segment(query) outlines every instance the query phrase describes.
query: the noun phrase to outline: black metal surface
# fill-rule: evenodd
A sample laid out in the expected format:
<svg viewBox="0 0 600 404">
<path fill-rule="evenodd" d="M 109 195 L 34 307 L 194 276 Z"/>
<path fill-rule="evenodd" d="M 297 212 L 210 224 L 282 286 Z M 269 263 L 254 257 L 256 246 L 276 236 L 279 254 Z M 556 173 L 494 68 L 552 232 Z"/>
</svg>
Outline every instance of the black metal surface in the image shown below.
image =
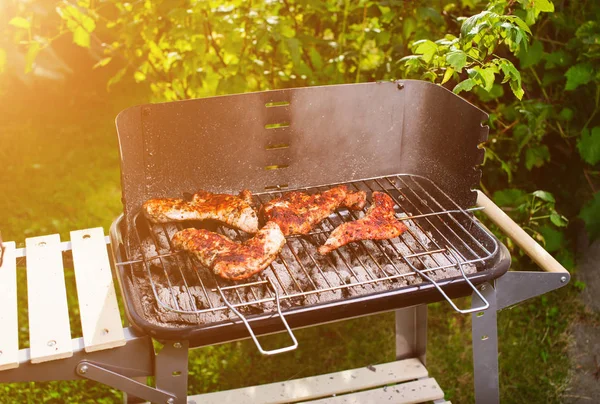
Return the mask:
<svg viewBox="0 0 600 404">
<path fill-rule="evenodd" d="M 477 186 L 481 174 L 477 167 L 483 160 L 483 152 L 477 146 L 487 138 L 488 128 L 480 125 L 488 117 L 485 113 L 442 87 L 421 81 L 403 80 L 396 82 L 370 83 L 290 89 L 234 95 L 132 107 L 119 114 L 116 121 L 119 136 L 124 212 L 129 226 L 144 200 L 155 197 L 168 197 L 200 189 L 216 192 L 236 192 L 244 188 L 259 192 L 270 186 L 285 185 L 293 188 L 325 184 L 398 173 L 407 173 L 425 176 L 441 186 L 462 208 L 474 205 L 475 195 L 471 190 Z M 285 124 L 280 127 L 266 128 L 273 124 Z M 268 106 L 276 101 L 279 106 Z"/>
</svg>

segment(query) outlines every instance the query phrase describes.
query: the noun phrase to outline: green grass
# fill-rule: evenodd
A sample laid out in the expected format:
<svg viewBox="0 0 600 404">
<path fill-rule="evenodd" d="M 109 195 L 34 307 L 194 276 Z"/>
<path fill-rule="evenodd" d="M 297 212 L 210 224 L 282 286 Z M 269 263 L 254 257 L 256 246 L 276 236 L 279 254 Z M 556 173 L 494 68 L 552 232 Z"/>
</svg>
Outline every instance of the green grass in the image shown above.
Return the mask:
<svg viewBox="0 0 600 404">
<path fill-rule="evenodd" d="M 110 99 L 119 99 L 120 104 L 98 103 L 91 105 L 56 101 L 52 114 L 39 114 L 23 109 L 4 120 L 0 141 L 0 191 L 0 228 L 4 239 L 23 243 L 25 237 L 56 233 L 64 240 L 69 239 L 69 230 L 101 226 L 107 231 L 111 222 L 121 211 L 118 149 L 113 121 L 117 111 L 135 102 L 111 93 Z M 390 361 L 394 359 L 394 324 L 393 313 L 379 315 L 296 331 L 300 345 L 299 350 L 273 357 L 261 357 L 250 340 L 199 349 L 191 352 L 189 386 L 193 393 L 226 389 L 311 375 Z M 574 318 L 583 316 L 583 311 L 577 302 L 575 288 L 569 286 L 561 290 L 533 300 L 499 314 L 501 385 L 502 403 L 557 402 L 568 378 L 569 364 L 565 352 L 567 344 L 567 327 Z M 428 341 L 428 367 L 453 402 L 466 403 L 474 401 L 469 316 L 456 315 L 445 302 L 430 305 Z M 67 398 L 73 402 L 118 402 L 120 393 L 102 385 L 84 381 L 0 384 L 0 402 L 62 402 Z M 20 346 L 26 348 L 28 339 L 26 285 L 25 271 L 19 268 Z M 67 268 L 66 275 L 68 294 L 71 300 L 71 321 L 73 338 L 81 335 L 72 269 Z M 262 338 L 267 346 L 279 346 L 288 342 L 284 334 Z M 468 299 L 462 299 L 459 304 L 468 306 Z"/>
</svg>

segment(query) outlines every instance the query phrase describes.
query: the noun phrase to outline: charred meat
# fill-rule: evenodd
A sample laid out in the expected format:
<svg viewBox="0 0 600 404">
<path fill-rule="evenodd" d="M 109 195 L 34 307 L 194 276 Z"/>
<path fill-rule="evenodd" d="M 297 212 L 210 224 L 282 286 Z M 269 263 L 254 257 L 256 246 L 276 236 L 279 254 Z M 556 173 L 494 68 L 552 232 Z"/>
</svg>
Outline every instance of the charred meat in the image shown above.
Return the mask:
<svg viewBox="0 0 600 404">
<path fill-rule="evenodd" d="M 373 202 L 363 218 L 350 222 L 343 223 L 334 230 L 326 241 L 325 244 L 318 249 L 321 254 L 326 254 L 334 250 L 351 242 L 362 240 L 375 240 L 390 239 L 399 236 L 408 228 L 395 217 L 394 207 L 394 203 L 390 196 L 381 192 L 373 192 Z"/>
<path fill-rule="evenodd" d="M 246 279 L 266 268 L 276 257 L 285 243 L 285 237 L 276 223 L 269 222 L 257 232 L 254 237 L 242 243 L 235 242 L 223 235 L 203 229 L 188 228 L 174 234 L 172 241 L 175 249 L 186 251 L 194 255 L 201 264 L 213 270 L 215 274 L 229 280 L 241 280 Z"/>
<path fill-rule="evenodd" d="M 142 209 L 146 217 L 151 221 L 157 223 L 192 220 L 216 220 L 234 228 L 253 234 L 258 231 L 258 217 L 251 205 L 252 201 L 250 191 L 244 190 L 237 196 L 226 194 L 216 194 L 205 191 L 200 191 L 194 194 L 189 202 L 183 199 L 165 198 L 148 200 L 143 205 Z"/>
<path fill-rule="evenodd" d="M 365 206 L 366 200 L 366 194 L 364 191 L 352 192 L 348 190 L 347 186 L 341 185 L 330 189 L 319 194 L 314 194 L 310 195 L 302 192 L 295 191 L 284 194 L 282 197 L 273 199 L 262 206 L 260 212 L 263 222 L 272 221 L 278 224 L 284 235 L 305 234 L 310 232 L 312 228 L 326 218 L 336 210 L 341 207 L 346 207 L 353 210 L 360 210 Z"/>
</svg>

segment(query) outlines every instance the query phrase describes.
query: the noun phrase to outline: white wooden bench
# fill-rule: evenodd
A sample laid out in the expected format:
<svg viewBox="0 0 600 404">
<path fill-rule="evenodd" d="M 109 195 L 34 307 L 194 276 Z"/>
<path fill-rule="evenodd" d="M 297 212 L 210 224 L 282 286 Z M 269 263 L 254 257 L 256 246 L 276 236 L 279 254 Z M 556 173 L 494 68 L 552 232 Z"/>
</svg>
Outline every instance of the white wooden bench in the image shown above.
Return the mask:
<svg viewBox="0 0 600 404">
<path fill-rule="evenodd" d="M 349 403 L 420 403 L 444 399 L 444 394 L 435 379 L 428 377 L 428 371 L 418 358 L 412 358 L 390 363 L 288 381 L 193 396 L 188 398 L 188 404 L 192 401 L 197 404 L 248 403 L 276 404 L 292 402 L 303 402 L 336 404 Z"/>
<path fill-rule="evenodd" d="M 187 379 L 187 370 L 169 371 L 181 365 L 182 357 L 187 362 L 187 343 L 183 342 L 166 342 L 166 348 L 156 355 L 150 338 L 124 326 L 119 311 L 107 248 L 107 240 L 101 227 L 70 232 L 71 242 L 62 242 L 57 234 L 26 239 L 25 249 L 17 249 L 13 241 L 4 243 L 3 263 L 0 267 L 0 382 L 62 380 L 86 378 L 98 381 L 153 402 L 186 403 L 186 398 L 176 393 L 186 390 L 187 380 L 181 382 L 182 377 L 173 378 L 175 373 Z M 444 394 L 435 379 L 428 377 L 427 369 L 418 358 L 410 358 L 395 362 L 295 380 L 187 397 L 187 403 L 281 403 L 310 401 L 314 403 L 400 403 L 443 402 Z M 17 277 L 17 258 L 27 256 L 28 317 L 29 321 L 29 348 L 19 350 L 18 332 Z M 72 254 L 82 332 L 82 337 L 72 339 L 62 253 L 70 250 Z M 158 390 L 136 380 L 154 374 Z"/>
</svg>

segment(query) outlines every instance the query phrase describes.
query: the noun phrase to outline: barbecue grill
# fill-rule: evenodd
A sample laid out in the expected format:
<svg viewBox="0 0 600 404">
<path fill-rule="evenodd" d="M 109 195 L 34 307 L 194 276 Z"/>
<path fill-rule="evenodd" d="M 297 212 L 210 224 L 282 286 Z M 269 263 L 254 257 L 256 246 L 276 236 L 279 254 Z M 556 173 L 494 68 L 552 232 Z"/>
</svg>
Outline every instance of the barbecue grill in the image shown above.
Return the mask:
<svg viewBox="0 0 600 404">
<path fill-rule="evenodd" d="M 443 88 L 422 81 L 398 81 L 279 90 L 131 107 L 116 117 L 121 159 L 123 213 L 111 226 L 109 239 L 113 267 L 123 296 L 126 315 L 136 340 L 148 335 L 162 341 L 175 341 L 175 348 L 197 347 L 251 336 L 262 354 L 276 354 L 298 347 L 291 329 L 396 309 L 398 359 L 419 357 L 425 363 L 426 304 L 445 299 L 456 311 L 473 316 L 476 392 L 478 401 L 497 402 L 497 347 L 495 325 L 496 310 L 564 285 L 569 279 L 568 273 L 482 194 L 474 190 L 479 183 L 484 152 L 480 146 L 488 137 L 487 114 Z M 367 192 L 368 208 L 373 191 L 385 192 L 394 200 L 396 217 L 409 227 L 398 239 L 354 242 L 324 256 L 315 250 L 339 224 L 360 218 L 366 213 L 340 209 L 305 236 L 290 236 L 278 258 L 263 272 L 245 281 L 227 281 L 216 276 L 185 253 L 173 250 L 171 235 L 185 227 L 207 228 L 243 242 L 249 235 L 209 222 L 153 224 L 140 213 L 142 203 L 150 198 L 183 197 L 200 189 L 218 193 L 236 193 L 243 189 L 251 189 L 256 207 L 289 191 L 320 192 L 339 184 Z M 156 366 L 157 390 L 126 384 L 127 369 L 120 368 L 121 379 L 102 373 L 115 365 L 86 373 L 92 364 L 76 362 L 78 376 L 98 380 L 142 397 L 185 400 L 186 378 L 163 382 Z M 509 272 L 510 256 L 505 246 L 475 218 L 473 211 L 482 209 L 546 269 L 557 273 Z M 263 350 L 256 336 L 286 330 L 291 345 L 270 351 Z M 172 349 L 161 353 L 163 365 L 181 364 L 188 357 Z M 452 298 L 473 295 L 472 308 L 457 308 Z M 165 387 L 172 395 L 154 396 Z"/>
</svg>

